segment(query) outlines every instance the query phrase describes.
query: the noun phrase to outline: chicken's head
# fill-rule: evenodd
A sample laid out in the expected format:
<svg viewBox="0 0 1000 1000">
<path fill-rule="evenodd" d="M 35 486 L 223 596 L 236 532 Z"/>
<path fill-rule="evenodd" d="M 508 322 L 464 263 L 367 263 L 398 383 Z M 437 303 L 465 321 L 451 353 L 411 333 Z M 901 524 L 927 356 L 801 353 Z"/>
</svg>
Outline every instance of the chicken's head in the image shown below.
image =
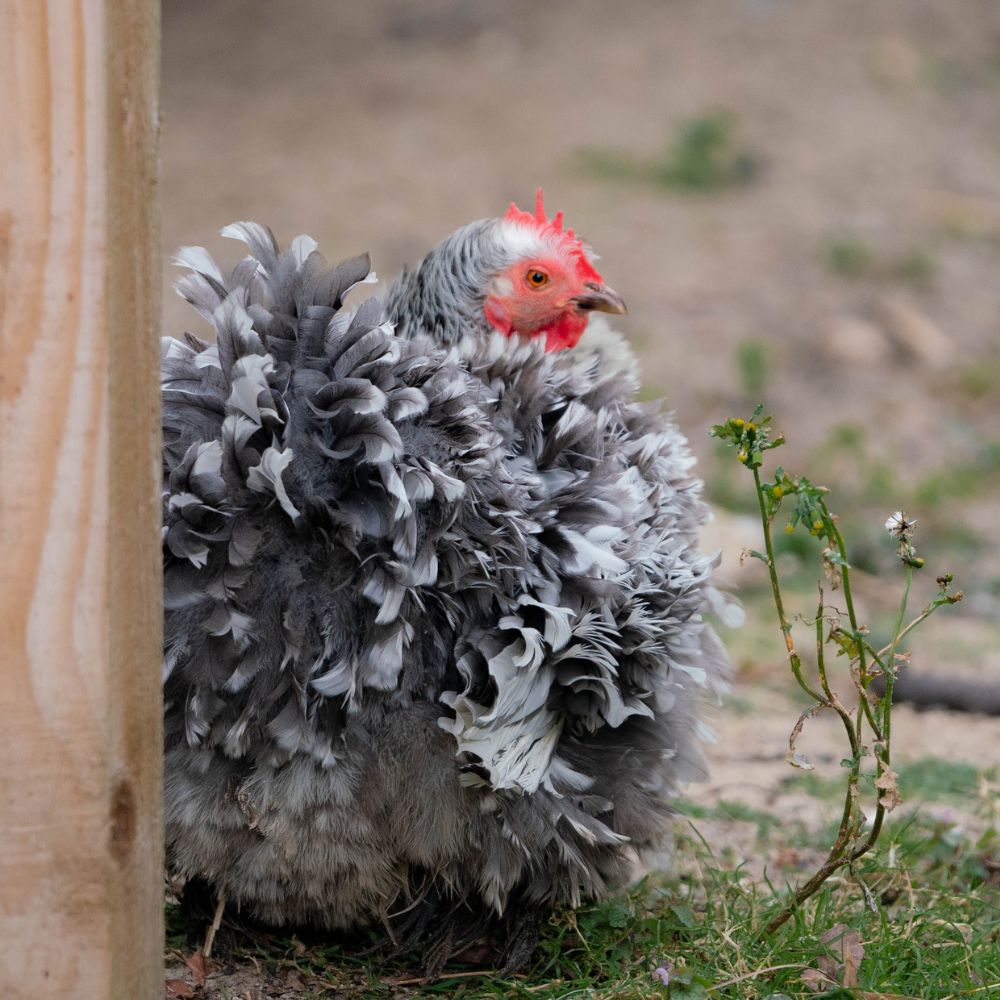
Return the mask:
<svg viewBox="0 0 1000 1000">
<path fill-rule="evenodd" d="M 485 290 L 483 309 L 486 320 L 492 328 L 506 334 L 545 338 L 546 349 L 551 351 L 575 346 L 587 325 L 590 312 L 597 311 L 620 314 L 627 311 L 623 299 L 606 284 L 594 266 L 589 250 L 570 228 L 564 231 L 561 212 L 549 221 L 544 211 L 542 190 L 538 189 L 534 214 L 522 211 L 513 203 L 494 227 L 493 237 L 499 245 L 500 257 L 504 262 Z"/>
<path fill-rule="evenodd" d="M 545 214 L 539 189 L 534 215 L 511 205 L 503 217 L 472 222 L 453 233 L 430 252 L 414 269 L 401 275 L 388 294 L 388 314 L 402 337 L 425 335 L 447 345 L 499 331 L 508 336 L 543 338 L 547 351 L 576 346 L 593 311 L 625 313 L 622 297 L 607 286 L 594 266 L 591 252 L 571 230 L 563 230 L 561 213 L 549 220 Z"/>
</svg>

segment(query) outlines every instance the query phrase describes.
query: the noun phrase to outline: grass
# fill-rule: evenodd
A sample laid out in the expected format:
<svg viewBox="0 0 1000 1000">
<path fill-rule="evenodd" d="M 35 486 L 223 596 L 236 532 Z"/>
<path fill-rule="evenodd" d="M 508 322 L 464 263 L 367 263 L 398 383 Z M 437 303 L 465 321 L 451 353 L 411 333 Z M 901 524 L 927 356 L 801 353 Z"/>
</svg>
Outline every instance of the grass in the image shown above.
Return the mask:
<svg viewBox="0 0 1000 1000">
<path fill-rule="evenodd" d="M 1000 58 L 995 53 L 977 58 L 961 60 L 939 56 L 930 56 L 925 60 L 924 77 L 931 88 L 948 97 L 959 97 L 971 90 L 986 89 L 995 89 L 1000 86 Z"/>
<path fill-rule="evenodd" d="M 765 841 L 770 833 L 781 821 L 779 817 L 768 811 L 751 807 L 743 803 L 723 800 L 712 806 L 707 806 L 684 802 L 679 803 L 678 810 L 681 815 L 693 820 L 704 819 L 713 819 L 731 823 L 736 822 L 755 824 L 758 836 L 761 841 Z"/>
<path fill-rule="evenodd" d="M 967 366 L 960 370 L 955 378 L 955 388 L 960 395 L 971 400 L 991 400 L 1000 389 L 1000 360 L 990 358 L 978 359 L 975 364 Z"/>
<path fill-rule="evenodd" d="M 857 237 L 849 236 L 841 236 L 830 239 L 824 249 L 824 256 L 827 267 L 834 273 L 842 276 L 855 278 L 867 275 L 873 267 L 874 255 L 867 245 Z"/>
<path fill-rule="evenodd" d="M 995 489 L 1000 482 L 1000 440 L 981 441 L 972 456 L 951 462 L 926 477 L 919 485 L 916 492 L 916 499 L 919 504 L 929 507 L 939 504 L 949 498 L 967 499 Z"/>
<path fill-rule="evenodd" d="M 931 283 L 937 271 L 937 261 L 931 252 L 924 248 L 914 247 L 895 255 L 879 255 L 861 238 L 852 234 L 840 234 L 828 238 L 822 246 L 821 257 L 829 271 L 844 278 L 855 279 L 865 278 L 904 282 L 915 286 L 924 287 Z"/>
<path fill-rule="evenodd" d="M 437 984 L 418 984 L 419 956 L 394 965 L 333 945 L 307 945 L 292 936 L 249 939 L 218 964 L 245 963 L 266 976 L 293 975 L 302 988 L 291 994 L 302 1000 L 332 996 L 370 1000 L 399 996 L 443 996 L 473 1000 L 502 997 L 542 1000 L 576 997 L 611 998 L 745 998 L 759 1000 L 809 996 L 802 977 L 810 969 L 836 969 L 823 933 L 837 924 L 857 934 L 863 951 L 854 988 L 826 991 L 822 996 L 864 997 L 865 991 L 913 998 L 986 997 L 1000 990 L 1000 898 L 994 865 L 1000 848 L 994 828 L 977 836 L 919 809 L 892 819 L 876 854 L 832 881 L 772 938 L 760 937 L 756 929 L 783 903 L 785 881 L 797 878 L 797 856 L 816 842 L 816 832 L 765 811 L 723 801 L 711 807 L 680 803 L 678 870 L 666 880 L 649 879 L 603 903 L 553 915 L 545 927 L 534 965 L 514 979 L 500 980 L 470 967 L 449 970 Z M 711 819 L 746 824 L 753 830 L 753 851 L 772 860 L 762 879 L 751 878 L 742 860 L 730 851 L 715 852 L 697 830 L 700 822 Z M 912 766 L 927 792 L 951 794 L 953 780 L 966 796 L 981 779 L 974 769 L 929 759 Z M 168 911 L 168 921 L 178 942 L 175 915 Z M 665 986 L 657 969 L 667 970 L 672 984 Z"/>
<path fill-rule="evenodd" d="M 767 346 L 760 340 L 749 339 L 740 342 L 736 349 L 736 364 L 742 392 L 747 398 L 757 398 L 764 394 L 768 386 L 770 367 Z"/>
<path fill-rule="evenodd" d="M 927 757 L 900 765 L 898 769 L 900 790 L 907 801 L 948 803 L 969 801 L 976 798 L 981 780 L 996 782 L 1000 777 L 995 769 L 980 770 L 968 762 L 953 762 L 931 757 Z M 823 777 L 814 772 L 799 772 L 787 778 L 786 786 L 798 789 L 809 795 L 826 800 L 843 784 L 839 779 Z"/>
<path fill-rule="evenodd" d="M 684 193 L 711 193 L 744 185 L 756 178 L 760 165 L 755 156 L 736 145 L 735 136 L 737 121 L 735 114 L 727 109 L 716 109 L 682 122 L 660 156 L 648 159 L 639 159 L 617 150 L 584 150 L 578 157 L 585 171 L 604 180 L 650 184 L 660 189 Z"/>
</svg>

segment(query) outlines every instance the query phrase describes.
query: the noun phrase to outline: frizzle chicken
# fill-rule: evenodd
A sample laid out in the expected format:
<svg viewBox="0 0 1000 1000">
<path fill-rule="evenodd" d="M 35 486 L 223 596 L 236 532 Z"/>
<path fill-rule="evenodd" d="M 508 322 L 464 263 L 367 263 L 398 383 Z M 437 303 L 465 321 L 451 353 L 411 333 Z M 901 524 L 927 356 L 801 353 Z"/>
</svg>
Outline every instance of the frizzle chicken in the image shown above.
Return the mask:
<svg viewBox="0 0 1000 1000">
<path fill-rule="evenodd" d="M 281 253 L 268 229 L 244 222 L 222 231 L 247 243 L 251 254 L 225 275 L 201 247 L 181 250 L 179 291 L 215 328 L 215 342 L 163 340 L 166 831 L 169 865 L 180 877 L 203 880 L 232 905 L 265 921 L 347 928 L 382 922 L 396 940 L 433 942 L 432 967 L 489 929 L 508 939 L 508 965 L 528 955 L 530 917 L 542 906 L 580 903 L 627 881 L 636 853 L 660 845 L 675 788 L 702 772 L 698 696 L 723 685 L 724 653 L 702 614 L 726 606 L 709 582 L 714 560 L 698 552 L 696 535 L 706 515 L 685 440 L 656 406 L 634 402 L 635 366 L 625 343 L 594 314 L 625 312 L 578 237 L 544 215 L 540 199 L 536 210 L 473 223 L 451 235 L 388 291 L 353 310 L 342 304 L 352 286 L 375 279 L 365 255 L 329 269 L 310 238 L 300 235 Z"/>
</svg>

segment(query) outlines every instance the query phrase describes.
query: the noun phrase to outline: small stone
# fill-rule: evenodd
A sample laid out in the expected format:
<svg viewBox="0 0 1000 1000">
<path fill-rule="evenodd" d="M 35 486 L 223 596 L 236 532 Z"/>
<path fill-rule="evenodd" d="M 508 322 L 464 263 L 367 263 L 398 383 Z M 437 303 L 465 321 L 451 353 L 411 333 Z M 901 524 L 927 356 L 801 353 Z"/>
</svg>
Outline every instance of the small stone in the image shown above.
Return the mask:
<svg viewBox="0 0 1000 1000">
<path fill-rule="evenodd" d="M 871 47 L 869 59 L 869 63 L 872 75 L 877 82 L 888 88 L 909 91 L 920 84 L 923 67 L 923 60 L 919 51 L 910 41 L 900 36 L 891 36 L 878 39 Z"/>
<path fill-rule="evenodd" d="M 887 295 L 878 303 L 878 316 L 885 330 L 900 349 L 922 363 L 936 367 L 946 365 L 955 355 L 954 343 L 937 324 L 915 306 L 900 297 Z"/>
<path fill-rule="evenodd" d="M 884 333 L 877 324 L 857 316 L 845 315 L 834 318 L 829 325 L 825 342 L 827 352 L 832 356 L 849 364 L 876 365 L 888 360 L 892 353 L 891 346 Z"/>
</svg>

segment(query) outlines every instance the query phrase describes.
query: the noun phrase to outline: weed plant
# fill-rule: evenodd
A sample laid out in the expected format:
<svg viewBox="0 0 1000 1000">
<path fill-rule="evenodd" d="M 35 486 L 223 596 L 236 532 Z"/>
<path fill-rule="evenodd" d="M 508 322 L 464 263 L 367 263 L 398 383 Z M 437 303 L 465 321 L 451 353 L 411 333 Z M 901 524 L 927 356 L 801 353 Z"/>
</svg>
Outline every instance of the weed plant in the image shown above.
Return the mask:
<svg viewBox="0 0 1000 1000">
<path fill-rule="evenodd" d="M 913 543 L 914 523 L 900 510 L 887 519 L 886 528 L 895 541 L 905 580 L 890 643 L 878 649 L 870 640 L 870 631 L 857 617 L 852 594 L 847 546 L 826 499 L 827 489 L 776 467 L 773 481 L 763 482 L 761 474 L 765 453 L 785 443 L 782 436 L 771 437 L 770 420 L 760 405 L 748 420 L 733 418 L 712 427 L 710 434 L 736 450 L 738 461 L 751 472 L 763 531 L 764 550 L 747 553 L 766 564 L 779 626 L 795 682 L 812 702 L 795 723 L 789 739 L 788 762 L 809 771 L 813 765 L 796 750 L 796 741 L 806 722 L 824 709 L 835 712 L 843 723 L 848 751 L 842 763 L 847 770 L 842 817 L 832 846 L 816 872 L 799 886 L 791 903 L 765 924 L 764 933 L 773 933 L 838 870 L 861 859 L 878 841 L 887 814 L 899 805 L 898 776 L 890 765 L 893 682 L 910 657 L 900 649 L 900 641 L 939 608 L 962 600 L 962 592 L 951 593 L 952 575 L 938 577 L 938 595 L 913 620 L 906 620 L 913 573 L 925 566 Z M 807 623 L 813 632 L 815 663 L 809 672 L 793 639 L 793 624 L 785 608 L 772 536 L 773 523 L 783 509 L 788 513 L 786 533 L 805 530 L 824 545 L 820 555 L 829 590 L 841 590 L 844 608 L 827 602 L 825 588 L 820 584 L 815 618 Z M 843 699 L 832 685 L 826 650 L 846 658 L 853 696 Z M 862 769 L 866 759 L 874 760 L 873 820 L 868 827 L 862 805 Z M 884 693 L 878 698 L 869 687 L 877 677 L 884 678 Z"/>
</svg>

